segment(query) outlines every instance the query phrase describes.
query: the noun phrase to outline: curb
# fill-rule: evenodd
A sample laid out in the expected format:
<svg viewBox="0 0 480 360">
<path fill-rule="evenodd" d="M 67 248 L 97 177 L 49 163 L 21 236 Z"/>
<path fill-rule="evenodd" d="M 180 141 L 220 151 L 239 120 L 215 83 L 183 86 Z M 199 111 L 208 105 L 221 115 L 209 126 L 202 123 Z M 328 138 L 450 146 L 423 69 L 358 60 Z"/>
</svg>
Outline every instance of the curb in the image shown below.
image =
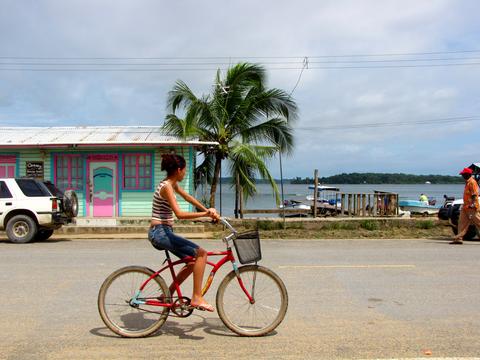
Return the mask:
<svg viewBox="0 0 480 360">
<path fill-rule="evenodd" d="M 142 233 L 98 233 L 72 234 L 62 233 L 52 235 L 50 239 L 55 240 L 59 240 L 63 239 L 68 240 L 95 240 L 110 239 L 117 240 L 121 239 L 134 240 L 148 240 L 147 235 L 147 231 Z M 184 237 L 188 239 L 210 239 L 214 238 L 214 234 L 209 232 L 195 233 L 184 233 L 180 232 L 175 234 Z"/>
</svg>

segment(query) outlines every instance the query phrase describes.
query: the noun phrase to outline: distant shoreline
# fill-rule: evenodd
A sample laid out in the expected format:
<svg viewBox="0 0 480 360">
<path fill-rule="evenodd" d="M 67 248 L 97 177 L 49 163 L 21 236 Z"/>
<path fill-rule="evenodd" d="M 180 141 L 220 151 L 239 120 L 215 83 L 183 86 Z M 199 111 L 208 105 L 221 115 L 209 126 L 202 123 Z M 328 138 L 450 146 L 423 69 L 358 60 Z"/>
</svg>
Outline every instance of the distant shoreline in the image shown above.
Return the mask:
<svg viewBox="0 0 480 360">
<path fill-rule="evenodd" d="M 324 184 L 347 185 L 366 185 L 370 184 L 375 185 L 410 185 L 433 184 L 438 185 L 461 184 L 465 183 L 460 176 L 442 175 L 418 175 L 398 173 L 342 173 L 342 174 L 318 178 L 319 183 Z M 283 179 L 284 184 L 295 184 L 314 185 L 314 179 L 309 177 L 304 178 L 297 177 L 295 178 L 287 178 Z M 220 180 L 225 184 L 232 184 L 232 178 L 225 177 Z M 268 180 L 259 179 L 255 179 L 256 184 L 268 184 Z M 282 182 L 280 179 L 274 179 L 278 185 Z"/>
</svg>

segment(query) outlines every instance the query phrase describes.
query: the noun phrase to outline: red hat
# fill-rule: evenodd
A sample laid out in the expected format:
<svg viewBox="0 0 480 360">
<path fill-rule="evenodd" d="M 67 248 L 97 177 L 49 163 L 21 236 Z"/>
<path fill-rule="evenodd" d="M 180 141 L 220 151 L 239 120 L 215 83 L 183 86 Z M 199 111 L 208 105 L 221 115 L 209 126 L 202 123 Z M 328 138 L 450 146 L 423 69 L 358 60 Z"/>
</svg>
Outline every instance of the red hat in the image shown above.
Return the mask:
<svg viewBox="0 0 480 360">
<path fill-rule="evenodd" d="M 459 174 L 461 175 L 466 174 L 471 174 L 469 175 L 473 174 L 473 173 L 472 169 L 468 168 L 464 168 Z"/>
</svg>

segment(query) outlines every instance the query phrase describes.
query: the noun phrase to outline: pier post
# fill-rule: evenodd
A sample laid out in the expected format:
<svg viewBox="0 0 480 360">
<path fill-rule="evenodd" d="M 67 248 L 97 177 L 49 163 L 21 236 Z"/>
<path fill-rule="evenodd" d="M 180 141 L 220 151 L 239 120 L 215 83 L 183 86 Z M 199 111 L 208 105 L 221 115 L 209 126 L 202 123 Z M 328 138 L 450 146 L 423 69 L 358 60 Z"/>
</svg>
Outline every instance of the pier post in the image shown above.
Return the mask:
<svg viewBox="0 0 480 360">
<path fill-rule="evenodd" d="M 316 218 L 317 216 L 317 204 L 318 192 L 317 188 L 318 184 L 318 169 L 315 169 L 314 174 L 314 196 L 313 213 L 313 217 Z"/>
<path fill-rule="evenodd" d="M 366 195 L 364 194 L 362 194 L 362 208 L 361 213 L 362 211 L 362 216 L 366 217 Z"/>
<path fill-rule="evenodd" d="M 352 216 L 352 194 L 348 194 L 348 215 L 351 216 Z"/>
</svg>

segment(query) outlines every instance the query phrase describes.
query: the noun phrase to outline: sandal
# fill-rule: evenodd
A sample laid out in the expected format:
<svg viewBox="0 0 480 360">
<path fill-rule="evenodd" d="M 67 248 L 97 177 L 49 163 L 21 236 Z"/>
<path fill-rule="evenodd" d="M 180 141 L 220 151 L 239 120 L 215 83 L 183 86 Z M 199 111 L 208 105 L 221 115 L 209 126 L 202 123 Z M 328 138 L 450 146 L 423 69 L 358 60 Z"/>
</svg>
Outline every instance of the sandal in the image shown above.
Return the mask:
<svg viewBox="0 0 480 360">
<path fill-rule="evenodd" d="M 211 305 L 207 303 L 202 303 L 204 304 L 200 304 L 196 305 L 190 304 L 192 308 L 196 309 L 197 310 L 203 311 L 214 312 L 214 307 Z"/>
</svg>

